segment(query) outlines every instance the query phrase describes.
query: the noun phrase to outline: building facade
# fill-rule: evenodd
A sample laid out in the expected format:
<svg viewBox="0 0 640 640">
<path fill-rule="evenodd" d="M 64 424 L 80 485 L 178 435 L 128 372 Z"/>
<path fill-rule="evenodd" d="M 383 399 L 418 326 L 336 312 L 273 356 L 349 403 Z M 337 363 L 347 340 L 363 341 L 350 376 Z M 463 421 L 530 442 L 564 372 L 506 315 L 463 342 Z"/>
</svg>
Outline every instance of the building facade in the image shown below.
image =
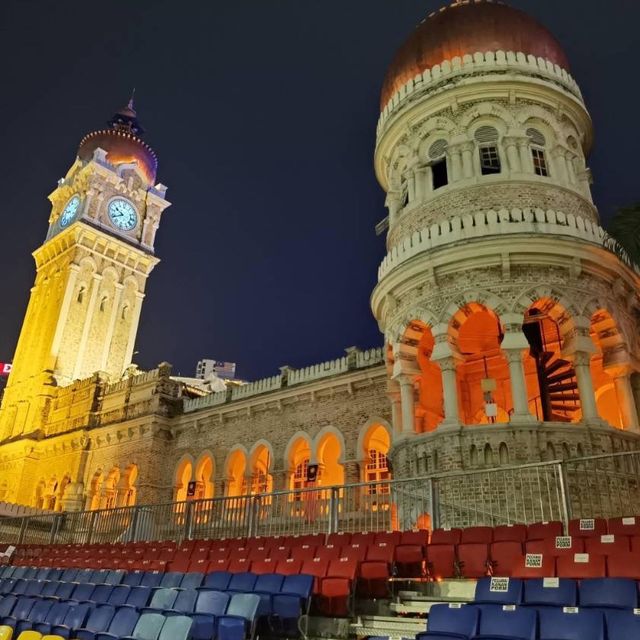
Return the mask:
<svg viewBox="0 0 640 640">
<path fill-rule="evenodd" d="M 157 261 L 152 246 L 166 202 L 165 187 L 156 183 L 156 156 L 142 140 L 133 104 L 115 115 L 111 128 L 85 137 L 75 163 L 53 193 L 48 239 L 35 253 L 36 278 L 0 413 L 0 499 L 53 509 L 94 509 L 138 503 L 230 496 L 309 486 L 307 467 L 319 465 L 315 487 L 384 479 L 402 477 L 639 449 L 640 365 L 640 271 L 601 227 L 591 193 L 587 161 L 593 137 L 591 118 L 559 42 L 543 27 L 522 12 L 500 3 L 481 0 L 457 2 L 427 17 L 399 51 L 384 81 L 375 155 L 375 172 L 387 196 L 387 250 L 370 303 L 384 338 L 384 347 L 363 351 L 352 347 L 339 359 L 299 370 L 283 367 L 278 376 L 204 395 L 195 394 L 164 364 L 144 374 L 130 367 L 146 279 Z"/>
</svg>

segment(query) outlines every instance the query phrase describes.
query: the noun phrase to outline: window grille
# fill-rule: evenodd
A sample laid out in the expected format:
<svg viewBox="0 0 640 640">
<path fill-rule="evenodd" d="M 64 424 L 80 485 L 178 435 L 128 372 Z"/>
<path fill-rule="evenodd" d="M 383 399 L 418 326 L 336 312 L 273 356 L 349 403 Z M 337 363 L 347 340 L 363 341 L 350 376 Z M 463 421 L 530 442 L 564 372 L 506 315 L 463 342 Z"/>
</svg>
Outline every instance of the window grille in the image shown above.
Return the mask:
<svg viewBox="0 0 640 640">
<path fill-rule="evenodd" d="M 535 146 L 532 150 L 532 155 L 534 168 L 534 172 L 538 175 L 544 177 L 548 177 L 549 175 L 545 152 L 543 149 L 535 148 Z"/>
<path fill-rule="evenodd" d="M 436 160 L 444 156 L 448 146 L 447 140 L 441 139 L 434 142 L 429 149 L 428 155 L 431 160 Z"/>
</svg>

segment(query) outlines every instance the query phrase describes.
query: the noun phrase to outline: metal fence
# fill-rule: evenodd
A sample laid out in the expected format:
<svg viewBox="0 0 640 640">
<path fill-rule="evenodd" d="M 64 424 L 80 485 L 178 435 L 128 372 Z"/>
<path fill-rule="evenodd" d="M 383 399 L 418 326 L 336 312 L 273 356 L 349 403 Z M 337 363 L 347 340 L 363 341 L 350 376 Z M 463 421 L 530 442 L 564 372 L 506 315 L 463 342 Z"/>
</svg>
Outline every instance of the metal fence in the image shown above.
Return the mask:
<svg viewBox="0 0 640 640">
<path fill-rule="evenodd" d="M 68 512 L 17 518 L 0 518 L 0 542 L 26 544 L 102 543 L 256 536 L 299 535 L 310 533 L 401 530 L 416 528 L 507 524 L 560 520 L 566 524 L 570 518 L 610 517 L 640 514 L 640 451 L 535 464 L 437 474 L 417 478 L 276 492 L 264 494 L 129 507 L 72 513 Z"/>
</svg>

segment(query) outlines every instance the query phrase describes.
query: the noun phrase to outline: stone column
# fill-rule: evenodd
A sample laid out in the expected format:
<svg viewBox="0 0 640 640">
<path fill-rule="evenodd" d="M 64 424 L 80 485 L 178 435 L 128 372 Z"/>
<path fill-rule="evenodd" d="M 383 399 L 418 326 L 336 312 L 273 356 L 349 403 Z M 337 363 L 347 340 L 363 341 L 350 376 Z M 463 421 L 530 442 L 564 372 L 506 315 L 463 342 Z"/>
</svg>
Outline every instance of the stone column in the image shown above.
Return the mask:
<svg viewBox="0 0 640 640">
<path fill-rule="evenodd" d="M 457 370 L 456 355 L 453 350 L 449 341 L 448 329 L 448 325 L 438 325 L 432 329 L 434 337 L 435 343 L 431 358 L 440 368 L 442 376 L 443 388 L 444 419 L 439 428 L 444 427 L 460 426 L 459 405 L 458 401 L 457 378 Z"/>
<path fill-rule="evenodd" d="M 569 182 L 568 177 L 568 169 L 565 155 L 566 151 L 562 146 L 558 146 L 553 149 L 552 157 L 554 168 L 560 182 L 567 184 Z"/>
<path fill-rule="evenodd" d="M 618 403 L 624 428 L 634 433 L 640 433 L 640 429 L 638 421 L 638 413 L 631 380 L 632 370 L 629 362 L 621 362 L 621 360 L 628 359 L 628 355 L 620 350 L 612 350 L 612 352 L 604 352 L 603 359 L 604 371 L 613 379 Z M 611 364 L 611 360 L 617 360 L 619 361 Z"/>
<path fill-rule="evenodd" d="M 415 168 L 415 191 L 416 201 L 420 202 L 424 201 L 426 192 L 426 175 L 427 167 L 423 166 L 419 166 Z"/>
<path fill-rule="evenodd" d="M 455 182 L 461 179 L 462 175 L 462 171 L 461 152 L 460 146 L 449 146 L 449 156 L 451 160 L 451 182 Z"/>
<path fill-rule="evenodd" d="M 475 144 L 469 141 L 462 144 L 460 148 L 462 153 L 462 171 L 464 179 L 469 179 L 473 177 L 474 173 L 473 160 L 473 152 L 475 148 Z"/>
<path fill-rule="evenodd" d="M 509 367 L 512 399 L 514 411 L 511 422 L 531 422 L 536 420 L 530 413 L 527 390 L 523 364 L 523 360 L 529 347 L 528 340 L 520 328 L 522 319 L 518 317 L 512 329 L 507 331 L 504 336 L 501 347 L 509 363 Z"/>
<path fill-rule="evenodd" d="M 573 354 L 573 364 L 576 374 L 581 406 L 583 421 L 599 420 L 590 366 L 591 356 L 591 352 L 578 351 Z"/>
<path fill-rule="evenodd" d="M 522 166 L 520 156 L 518 150 L 518 140 L 514 137 L 505 137 L 504 142 L 509 169 L 513 173 L 522 173 Z"/>
<path fill-rule="evenodd" d="M 518 149 L 520 158 L 521 170 L 524 173 L 533 173 L 533 162 L 528 138 L 518 138 Z"/>
<path fill-rule="evenodd" d="M 401 433 L 402 429 L 402 415 L 401 404 L 400 387 L 398 382 L 394 380 L 389 380 L 387 384 L 387 396 L 389 399 L 391 404 L 392 418 L 392 424 L 394 435 Z"/>
<path fill-rule="evenodd" d="M 387 206 L 389 213 L 389 224 L 393 224 L 398 216 L 400 210 L 401 200 L 401 195 L 396 192 L 390 191 L 387 195 L 385 205 Z"/>
<path fill-rule="evenodd" d="M 405 177 L 407 182 L 408 196 L 408 202 L 411 204 L 415 203 L 416 199 L 415 174 L 413 170 L 406 171 Z"/>
<path fill-rule="evenodd" d="M 400 388 L 400 394 L 402 413 L 402 434 L 405 436 L 412 435 L 415 431 L 415 398 L 413 378 L 409 375 L 403 374 L 397 378 Z"/>
</svg>

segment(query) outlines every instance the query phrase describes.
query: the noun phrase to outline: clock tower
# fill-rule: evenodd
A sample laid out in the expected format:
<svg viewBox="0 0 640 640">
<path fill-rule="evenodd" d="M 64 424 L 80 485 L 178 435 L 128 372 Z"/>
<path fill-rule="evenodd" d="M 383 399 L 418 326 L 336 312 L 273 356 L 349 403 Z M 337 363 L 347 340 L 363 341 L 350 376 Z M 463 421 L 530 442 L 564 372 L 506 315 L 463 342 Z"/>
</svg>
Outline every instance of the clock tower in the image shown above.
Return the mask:
<svg viewBox="0 0 640 640">
<path fill-rule="evenodd" d="M 36 275 L 0 412 L 0 439 L 5 440 L 44 430 L 55 388 L 99 373 L 109 380 L 118 380 L 131 362 L 147 277 L 158 261 L 154 254 L 154 241 L 162 213 L 170 204 L 165 198 L 166 187 L 156 182 L 157 160 L 155 153 L 142 139 L 143 131 L 131 100 L 126 107 L 117 112 L 104 129 L 90 133 L 81 141 L 76 161 L 48 198 L 52 205 L 46 241 L 34 252 Z"/>
</svg>

